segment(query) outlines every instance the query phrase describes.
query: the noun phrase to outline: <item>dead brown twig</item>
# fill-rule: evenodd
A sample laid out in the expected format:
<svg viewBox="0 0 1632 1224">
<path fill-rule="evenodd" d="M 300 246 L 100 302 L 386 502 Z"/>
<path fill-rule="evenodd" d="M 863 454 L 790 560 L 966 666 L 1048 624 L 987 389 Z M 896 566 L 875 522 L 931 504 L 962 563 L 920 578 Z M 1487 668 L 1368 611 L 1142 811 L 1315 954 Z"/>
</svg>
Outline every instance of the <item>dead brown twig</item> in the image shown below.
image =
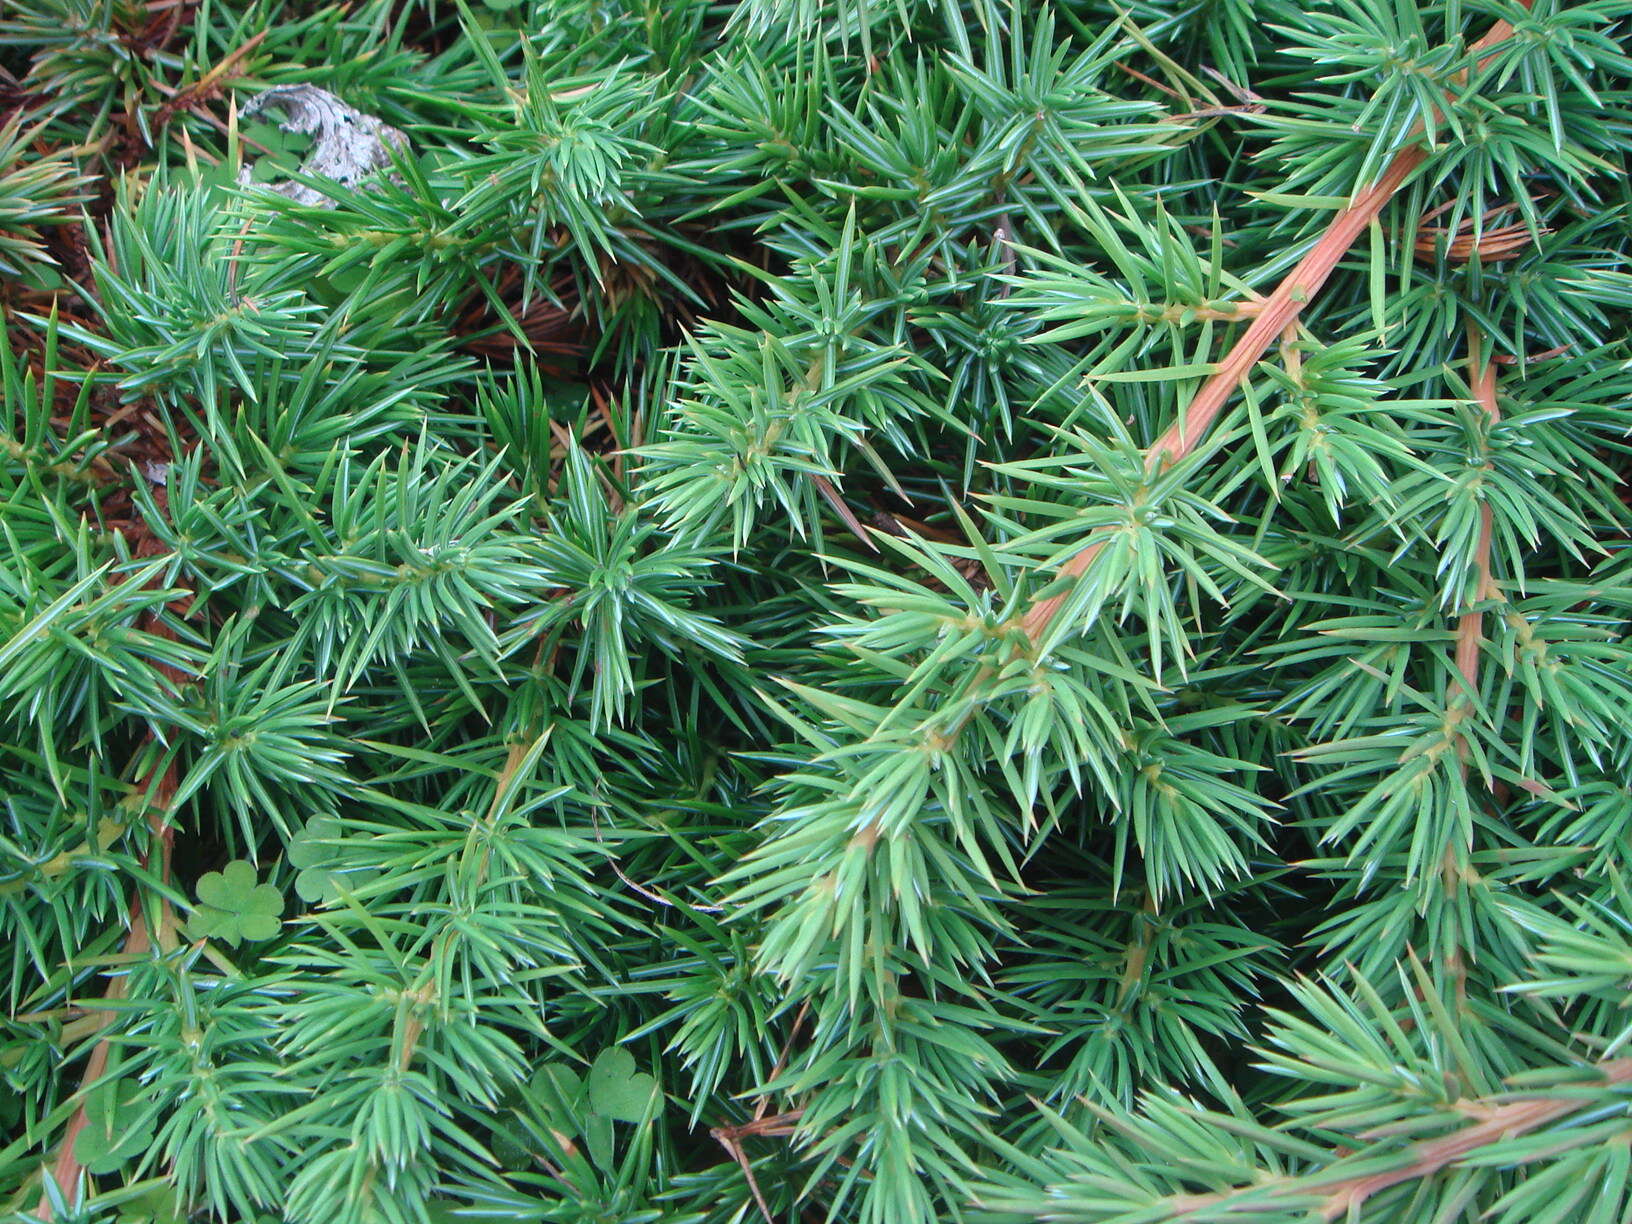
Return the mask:
<svg viewBox="0 0 1632 1224">
<path fill-rule="evenodd" d="M 710 1133 L 732 1156 L 742 1170 L 752 1195 L 767 1224 L 775 1224 L 775 1219 L 754 1174 L 741 1140 L 751 1136 L 792 1136 L 804 1111 L 800 1109 L 762 1118 L 758 1118 L 736 1126 L 712 1128 Z"/>
<path fill-rule="evenodd" d="M 268 31 L 263 30 L 246 40 L 205 73 L 194 84 L 172 91 L 160 86 L 172 95 L 155 113 L 155 125 L 162 128 L 180 111 L 193 111 L 202 103 L 214 97 L 228 76 L 248 54 L 257 48 L 267 35 Z"/>
<path fill-rule="evenodd" d="M 876 553 L 880 550 L 865 527 L 833 485 L 826 477 L 817 474 L 811 478 L 818 492 L 845 524 L 848 530 L 870 550 Z"/>
<path fill-rule="evenodd" d="M 630 877 L 622 867 L 608 846 L 607 861 L 617 878 L 627 887 L 642 897 L 658 905 L 671 908 L 691 910 L 706 913 L 724 913 L 725 906 L 683 901 L 662 894 Z M 592 822 L 597 841 L 604 846 L 605 842 L 601 833 L 598 814 L 592 809 Z"/>
<path fill-rule="evenodd" d="M 766 1117 L 765 1113 L 770 1099 L 762 1097 L 753 1117 L 749 1122 L 733 1126 L 711 1128 L 711 1134 L 726 1150 L 741 1168 L 754 1200 L 768 1224 L 775 1224 L 775 1220 L 756 1178 L 741 1140 L 750 1136 L 783 1137 L 794 1134 L 804 1110 L 797 1109 Z M 773 1082 L 785 1066 L 809 1009 L 807 1000 L 796 1014 L 787 1039 L 769 1079 Z"/>
<path fill-rule="evenodd" d="M 1511 260 L 1527 252 L 1536 236 L 1524 222 L 1493 226 L 1488 223 L 1514 212 L 1517 206 L 1511 203 L 1499 205 L 1487 210 L 1476 225 L 1473 218 L 1466 218 L 1452 231 L 1430 224 L 1452 207 L 1447 202 L 1426 213 L 1419 223 L 1413 243 L 1413 254 L 1419 262 L 1432 263 L 1442 251 L 1454 263 L 1467 263 L 1475 257 L 1486 264 Z M 1542 226 L 1538 235 L 1546 235 L 1552 231 Z"/>
</svg>

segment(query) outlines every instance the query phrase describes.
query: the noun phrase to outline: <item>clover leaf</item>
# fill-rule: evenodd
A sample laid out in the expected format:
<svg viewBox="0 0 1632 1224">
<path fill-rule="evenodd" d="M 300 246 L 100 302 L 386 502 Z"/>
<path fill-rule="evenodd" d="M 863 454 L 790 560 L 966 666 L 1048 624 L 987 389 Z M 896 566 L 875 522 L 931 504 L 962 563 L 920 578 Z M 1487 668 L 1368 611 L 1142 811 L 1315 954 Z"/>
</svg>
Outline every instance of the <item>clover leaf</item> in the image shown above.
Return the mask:
<svg viewBox="0 0 1632 1224">
<path fill-rule="evenodd" d="M 266 151 L 251 167 L 251 180 L 257 183 L 266 183 L 298 169 L 302 159 L 311 149 L 314 140 L 310 134 L 292 131 L 272 122 L 259 122 L 246 125 L 243 136 Z"/>
<path fill-rule="evenodd" d="M 557 1063 L 547 1063 L 538 1067 L 530 1079 L 507 1094 L 505 1104 L 510 1111 L 542 1124 L 565 1143 L 580 1134 L 584 1114 L 587 1110 L 586 1093 L 581 1077 L 570 1067 Z M 490 1152 L 506 1167 L 522 1167 L 538 1146 L 524 1128 L 512 1131 L 501 1125 L 492 1132 Z"/>
<path fill-rule="evenodd" d="M 219 872 L 207 872 L 197 883 L 198 904 L 189 920 L 189 929 L 195 937 L 217 938 L 235 946 L 242 940 L 256 941 L 272 938 L 280 929 L 284 900 L 278 889 L 269 883 L 257 884 L 255 868 L 244 860 L 233 860 Z"/>
<path fill-rule="evenodd" d="M 290 842 L 286 856 L 289 863 L 299 869 L 295 882 L 295 892 L 309 904 L 328 904 L 340 900 L 342 879 L 349 890 L 376 874 L 373 870 L 346 869 L 341 862 L 345 851 L 336 844 L 343 838 L 343 826 L 339 819 L 330 814 L 311 817 Z"/>
<path fill-rule="evenodd" d="M 585 1115 L 583 1121 L 583 1133 L 584 1143 L 593 1165 L 604 1171 L 610 1171 L 614 1166 L 615 1152 L 613 1120 L 605 1116 L 592 1111 Z"/>
<path fill-rule="evenodd" d="M 593 1164 L 606 1171 L 614 1167 L 614 1122 L 640 1123 L 658 1091 L 655 1077 L 637 1070 L 634 1055 L 620 1046 L 601 1051 L 585 1076 L 563 1064 L 549 1063 L 539 1067 L 524 1088 L 522 1106 L 529 1109 L 561 1138 L 578 1137 L 584 1141 Z"/>
<path fill-rule="evenodd" d="M 119 1207 L 118 1224 L 187 1224 L 188 1214 L 175 1188 L 160 1184 L 124 1202 Z"/>
<path fill-rule="evenodd" d="M 572 1067 L 558 1063 L 549 1063 L 539 1067 L 527 1085 L 529 1094 L 544 1105 L 546 1112 L 560 1123 L 569 1127 L 586 1106 L 586 1093 L 582 1078 Z"/>
<path fill-rule="evenodd" d="M 591 1067 L 588 1078 L 588 1094 L 590 1106 L 595 1113 L 607 1118 L 632 1123 L 640 1122 L 645 1118 L 646 1108 L 656 1090 L 656 1082 L 652 1075 L 637 1071 L 634 1056 L 624 1047 L 613 1047 L 602 1051 Z"/>
<path fill-rule="evenodd" d="M 87 1122 L 74 1141 L 74 1157 L 91 1174 L 113 1173 L 130 1160 L 147 1150 L 153 1139 L 153 1119 L 138 1086 L 123 1080 L 109 1080 L 98 1084 L 87 1094 L 83 1107 Z"/>
</svg>

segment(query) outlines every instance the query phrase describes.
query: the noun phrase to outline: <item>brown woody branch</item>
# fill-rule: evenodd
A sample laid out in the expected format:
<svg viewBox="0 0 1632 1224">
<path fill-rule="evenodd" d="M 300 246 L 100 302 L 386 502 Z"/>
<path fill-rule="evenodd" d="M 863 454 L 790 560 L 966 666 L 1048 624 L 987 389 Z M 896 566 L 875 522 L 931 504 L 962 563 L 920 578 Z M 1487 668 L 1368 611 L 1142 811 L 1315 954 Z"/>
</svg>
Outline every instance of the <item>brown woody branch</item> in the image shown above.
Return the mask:
<svg viewBox="0 0 1632 1224">
<path fill-rule="evenodd" d="M 156 931 L 150 931 L 141 888 L 136 887 L 126 907 L 127 934 L 121 953 L 127 971 L 115 977 L 103 995 L 107 1010 L 97 1029 L 110 1025 L 118 1012 L 113 1006 L 128 992 L 130 972 L 156 942 L 162 952 L 175 947 L 175 916 L 169 900 L 160 896 Z M 169 819 L 179 781 L 173 757 L 161 752 L 134 793 L 144 796 L 151 843 L 142 861 L 149 867 L 156 852 L 160 879 L 170 880 L 175 830 Z M 79 1091 L 81 1102 L 69 1122 L 48 1175 L 72 1205 L 84 1170 L 75 1153 L 77 1140 L 89 1120 L 84 1102 L 90 1089 L 107 1073 L 111 1041 L 105 1037 L 98 1042 L 87 1061 Z M 174 633 L 157 612 L 150 612 L 141 619 L 145 630 L 173 640 Z M 150 532 L 137 532 L 134 551 L 139 555 L 155 555 L 160 549 Z M 193 678 L 161 662 L 158 669 L 173 685 L 184 685 Z M 36 1213 L 43 1222 L 54 1218 L 50 1195 L 43 1192 Z M 159 751 L 159 742 L 150 730 L 144 741 L 148 750 Z"/>
<path fill-rule="evenodd" d="M 1488 503 L 1480 507 L 1480 525 L 1475 554 L 1475 588 L 1457 624 L 1455 664 L 1465 686 L 1467 700 L 1472 700 L 1478 689 L 1479 652 L 1483 637 L 1483 612 L 1478 605 L 1499 595 L 1491 576 L 1490 557 L 1493 520 L 1492 511 Z M 1493 423 L 1499 421 L 1501 416 L 1496 397 L 1496 373 L 1494 363 L 1478 354 L 1478 335 L 1470 326 L 1468 359 L 1471 385 L 1477 402 Z"/>
<path fill-rule="evenodd" d="M 74 1152 L 78 1138 L 89 1121 L 84 1101 L 90 1089 L 106 1075 L 112 1043 L 106 1036 L 98 1042 L 87 1061 L 79 1091 L 81 1103 L 71 1116 L 49 1174 L 68 1201 L 73 1204 L 84 1168 Z M 127 909 L 128 931 L 119 960 L 128 968 L 110 983 L 103 996 L 106 1012 L 96 1027 L 105 1028 L 117 1015 L 115 1006 L 128 992 L 130 973 L 154 945 L 139 889 L 133 893 Z M 165 822 L 177 784 L 173 763 L 161 766 L 152 788 L 154 793 L 149 808 L 149 825 L 159 851 L 161 879 L 169 880 L 173 830 Z M 157 937 L 161 948 L 172 940 L 173 915 L 169 902 L 161 898 Z M 43 1193 L 36 1213 L 43 1222 L 54 1219 L 50 1195 Z"/>
<path fill-rule="evenodd" d="M 1175 423 L 1145 451 L 1147 469 L 1155 472 L 1187 457 L 1203 439 L 1236 390 L 1273 342 L 1296 322 L 1302 310 L 1314 299 L 1344 255 L 1428 156 L 1428 149 L 1420 143 L 1411 143 L 1394 156 L 1381 177 L 1338 213 L 1319 240 L 1259 307 L 1255 317 Z M 1026 637 L 1035 642 L 1044 634 L 1066 597 L 1064 592 L 1033 602 L 1020 622 Z M 1095 532 L 1061 568 L 1061 577 L 1076 578 L 1086 571 L 1104 546 L 1103 532 Z M 1472 47 L 1475 52 L 1485 52 L 1506 40 L 1513 33 L 1510 23 L 1499 21 Z M 1424 131 L 1419 124 L 1414 139 Z"/>
<path fill-rule="evenodd" d="M 1281 1200 L 1320 1197 L 1315 1211 L 1322 1220 L 1358 1219 L 1362 1205 L 1374 1196 L 1393 1187 L 1430 1177 L 1485 1147 L 1529 1134 L 1595 1103 L 1591 1097 L 1580 1095 L 1540 1096 L 1506 1103 L 1464 1102 L 1460 1107 L 1480 1120 L 1439 1138 L 1422 1141 L 1406 1149 L 1407 1159 L 1395 1168 L 1349 1178 L 1333 1178 L 1329 1170 L 1272 1183 L 1241 1186 L 1217 1194 L 1172 1196 L 1168 1201 L 1173 1211 L 1165 1218 L 1173 1224 L 1201 1215 L 1217 1219 L 1236 1205 L 1242 1213 Z M 1611 1087 L 1632 1083 L 1632 1058 L 1621 1058 L 1599 1064 L 1600 1086 Z"/>
</svg>

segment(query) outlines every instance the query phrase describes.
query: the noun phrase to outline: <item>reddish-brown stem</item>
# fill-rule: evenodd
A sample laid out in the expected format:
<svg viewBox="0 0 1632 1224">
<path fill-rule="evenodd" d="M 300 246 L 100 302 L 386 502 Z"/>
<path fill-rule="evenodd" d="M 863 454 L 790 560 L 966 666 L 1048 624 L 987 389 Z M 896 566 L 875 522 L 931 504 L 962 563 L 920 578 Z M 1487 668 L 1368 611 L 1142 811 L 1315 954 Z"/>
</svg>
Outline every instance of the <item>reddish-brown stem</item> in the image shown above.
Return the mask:
<svg viewBox="0 0 1632 1224">
<path fill-rule="evenodd" d="M 769 1117 L 756 1117 L 752 1121 L 736 1126 L 712 1128 L 711 1134 L 731 1155 L 742 1170 L 755 1202 L 767 1224 L 775 1224 L 775 1217 L 756 1179 L 742 1143 L 744 1137 L 752 1135 L 771 1137 L 784 1137 L 795 1133 L 797 1123 L 804 1113 L 801 1108 Z"/>
<path fill-rule="evenodd" d="M 1493 517 L 1488 502 L 1480 506 L 1479 527 L 1474 560 L 1475 588 L 1456 625 L 1454 664 L 1462 685 L 1462 693 L 1449 704 L 1450 717 L 1455 728 L 1455 748 L 1464 779 L 1467 772 L 1468 743 L 1460 723 L 1472 712 L 1479 693 L 1480 652 L 1483 641 L 1484 612 L 1481 605 L 1498 594 L 1491 577 L 1490 558 Z M 1476 401 L 1493 423 L 1501 418 L 1496 396 L 1496 367 L 1491 357 L 1481 356 L 1478 330 L 1470 323 L 1468 330 L 1468 360 L 1470 384 Z M 1442 877 L 1448 897 L 1462 886 L 1464 861 L 1457 845 L 1448 842 L 1442 857 Z M 1453 941 L 1446 955 L 1446 966 L 1455 984 L 1459 1006 L 1465 995 L 1466 972 L 1459 949 Z"/>
<path fill-rule="evenodd" d="M 1176 1223 L 1199 1215 L 1214 1220 L 1229 1212 L 1237 1199 L 1243 1217 L 1280 1199 L 1306 1199 L 1313 1194 L 1320 1195 L 1319 1218 L 1329 1221 L 1360 1218 L 1361 1207 L 1371 1198 L 1387 1189 L 1431 1176 L 1484 1147 L 1527 1134 L 1579 1111 L 1592 1102 L 1581 1094 L 1538 1097 L 1494 1105 L 1471 1101 L 1461 1107 L 1480 1120 L 1439 1138 L 1420 1142 L 1409 1148 L 1409 1159 L 1396 1168 L 1346 1179 L 1333 1179 L 1321 1174 L 1288 1178 L 1278 1184 L 1257 1184 L 1206 1195 L 1178 1195 L 1166 1201 L 1172 1210 L 1163 1218 Z M 1632 1083 L 1632 1057 L 1600 1063 L 1601 1083 L 1610 1087 Z"/>
<path fill-rule="evenodd" d="M 1454 1162 L 1486 1146 L 1529 1133 L 1580 1110 L 1584 1102 L 1580 1096 L 1567 1095 L 1519 1101 L 1492 1107 L 1482 1120 L 1442 1138 L 1417 1144 L 1413 1150 L 1413 1161 L 1403 1167 L 1370 1175 L 1329 1190 L 1321 1213 L 1327 1221 L 1358 1215 L 1358 1208 L 1372 1196 L 1391 1187 L 1433 1175 Z M 1616 1085 L 1632 1082 L 1632 1059 L 1618 1059 L 1601 1066 L 1606 1083 Z"/>
<path fill-rule="evenodd" d="M 89 1120 L 86 1109 L 82 1103 L 74 1112 L 65 1131 L 50 1176 L 72 1203 L 82 1168 L 74 1153 L 77 1140 Z M 122 959 L 132 964 L 150 948 L 150 940 L 145 918 L 138 912 L 133 914 L 133 921 L 122 949 Z M 105 1075 L 111 1044 L 104 1038 L 96 1046 L 89 1057 L 81 1082 L 82 1093 Z M 121 974 L 108 986 L 103 998 L 111 1007 L 102 1022 L 104 1026 L 115 1016 L 111 1006 L 124 997 L 127 989 L 128 974 Z M 37 1214 L 45 1222 L 54 1218 L 49 1195 L 42 1195 Z"/>
<path fill-rule="evenodd" d="M 1186 457 L 1203 438 L 1239 384 L 1275 340 L 1280 336 L 1324 285 L 1337 264 L 1413 172 L 1427 158 L 1427 149 L 1415 144 L 1398 153 L 1379 180 L 1342 210 L 1310 251 L 1268 297 L 1256 317 L 1188 405 L 1181 417 L 1146 451 L 1148 465 L 1153 468 L 1168 465 Z"/>
<path fill-rule="evenodd" d="M 1477 692 L 1480 648 L 1483 638 L 1483 612 L 1477 605 L 1496 596 L 1497 592 L 1491 577 L 1490 560 L 1492 525 L 1492 511 L 1487 503 L 1480 507 L 1480 525 L 1474 561 L 1476 586 L 1468 607 L 1460 617 L 1456 631 L 1456 669 L 1462 678 L 1469 700 Z M 1478 337 L 1470 327 L 1469 338 L 1469 358 L 1470 380 L 1476 400 L 1493 423 L 1501 419 L 1496 397 L 1495 365 L 1489 360 L 1481 358 L 1477 349 Z"/>
<path fill-rule="evenodd" d="M 1428 155 L 1421 145 L 1413 145 L 1397 154 L 1381 178 L 1338 214 L 1321 238 L 1257 309 L 1255 317 L 1175 423 L 1146 450 L 1146 467 L 1153 470 L 1174 463 L 1189 455 L 1200 442 L 1238 386 L 1276 338 L 1282 335 L 1323 285 L 1353 243 Z M 1022 630 L 1034 642 L 1043 635 L 1067 595 L 1063 592 L 1034 602 L 1022 618 Z M 1062 577 L 1075 578 L 1087 570 L 1103 547 L 1102 538 L 1090 540 L 1060 568 Z"/>
<path fill-rule="evenodd" d="M 192 110 L 218 89 L 227 75 L 235 69 L 240 61 L 262 43 L 269 32 L 264 30 L 248 39 L 207 72 L 193 85 L 174 91 L 171 97 L 156 111 L 156 125 L 164 127 L 177 112 Z"/>
<path fill-rule="evenodd" d="M 1286 331 L 1323 286 L 1344 255 L 1429 154 L 1419 140 L 1422 131 L 1420 124 L 1408 145 L 1394 156 L 1381 177 L 1338 213 L 1319 240 L 1258 308 L 1255 317 L 1176 421 L 1145 452 L 1147 469 L 1155 471 L 1184 459 L 1200 443 L 1237 388 L 1276 338 Z M 1021 627 L 1029 640 L 1036 642 L 1046 630 L 1067 595 L 1063 592 L 1034 602 L 1022 617 Z M 1061 576 L 1074 579 L 1087 570 L 1105 544 L 1102 533 L 1095 533 L 1061 568 Z M 1484 52 L 1506 40 L 1513 31 L 1509 23 L 1499 20 L 1472 49 Z"/>
<path fill-rule="evenodd" d="M 99 1027 L 105 1027 L 117 1015 L 113 1005 L 126 996 L 130 972 L 153 944 L 139 889 L 132 897 L 127 908 L 128 932 L 122 948 L 121 961 L 127 968 L 110 983 L 103 997 L 108 1009 Z M 160 860 L 160 878 L 169 879 L 173 831 L 165 822 L 177 784 L 173 763 L 162 767 L 154 785 L 148 820 Z M 49 1175 L 72 1204 L 83 1168 L 75 1153 L 76 1141 L 89 1120 L 83 1099 L 67 1125 Z M 103 1037 L 90 1054 L 80 1084 L 81 1097 L 106 1074 L 111 1047 L 109 1040 Z M 172 938 L 173 915 L 168 901 L 162 901 L 157 935 L 161 948 Z M 54 1217 L 49 1195 L 43 1194 L 36 1213 L 41 1220 L 49 1221 Z"/>
<path fill-rule="evenodd" d="M 142 864 L 150 869 L 155 853 L 158 859 L 158 876 L 166 882 L 170 880 L 175 831 L 169 820 L 178 781 L 174 760 L 161 752 L 145 779 L 136 786 L 135 794 L 145 796 L 151 842 Z M 127 935 L 121 952 L 126 971 L 113 979 L 103 997 L 111 1005 L 124 997 L 128 989 L 129 975 L 140 958 L 152 948 L 155 937 L 161 951 L 175 947 L 175 916 L 169 900 L 160 897 L 156 931 L 150 932 L 141 889 L 136 888 L 127 905 Z M 49 1175 L 72 1204 L 83 1169 L 75 1153 L 76 1142 L 88 1119 L 83 1097 L 106 1073 L 112 1043 L 105 1037 L 93 1048 L 80 1082 L 81 1103 L 70 1119 Z M 142 617 L 142 625 L 149 633 L 174 640 L 174 633 L 159 614 L 151 612 Z M 162 675 L 178 686 L 190 680 L 185 674 L 165 664 L 158 665 Z M 41 1220 L 49 1221 L 54 1217 L 49 1194 L 43 1193 L 36 1212 Z M 152 555 L 158 546 L 149 534 L 138 541 L 136 550 L 139 555 Z M 158 752 L 161 748 L 151 730 L 146 738 L 147 750 Z M 112 1022 L 117 1012 L 110 1005 L 100 1027 Z"/>
</svg>

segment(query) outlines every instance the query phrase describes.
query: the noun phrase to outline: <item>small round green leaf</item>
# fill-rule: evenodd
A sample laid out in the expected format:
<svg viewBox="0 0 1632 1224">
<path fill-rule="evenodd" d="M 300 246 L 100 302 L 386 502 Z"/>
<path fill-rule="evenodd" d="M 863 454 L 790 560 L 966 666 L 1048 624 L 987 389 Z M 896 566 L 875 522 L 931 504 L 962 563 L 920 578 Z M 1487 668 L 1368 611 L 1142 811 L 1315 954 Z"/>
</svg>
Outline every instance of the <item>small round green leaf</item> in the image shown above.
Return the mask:
<svg viewBox="0 0 1632 1224">
<path fill-rule="evenodd" d="M 592 1066 L 587 1080 L 590 1107 L 594 1112 L 607 1118 L 633 1123 L 641 1121 L 656 1089 L 656 1081 L 651 1075 L 637 1071 L 633 1055 L 624 1047 L 613 1047 L 601 1052 Z"/>
<path fill-rule="evenodd" d="M 137 1085 L 118 1079 L 101 1082 L 89 1092 L 84 1101 L 86 1124 L 75 1139 L 74 1158 L 91 1174 L 105 1174 L 114 1172 L 147 1149 L 153 1140 L 153 1119 L 147 1112 L 148 1102 Z"/>
<path fill-rule="evenodd" d="M 291 865 L 300 869 L 295 880 L 295 892 L 307 904 L 330 904 L 341 899 L 343 882 L 346 889 L 353 889 L 376 874 L 372 869 L 345 869 L 344 864 L 345 848 L 338 844 L 345 837 L 342 822 L 332 814 L 311 817 L 290 842 L 286 857 Z"/>
<path fill-rule="evenodd" d="M 207 873 L 199 879 L 196 889 L 198 904 L 188 922 L 189 929 L 195 937 L 215 938 L 235 946 L 242 940 L 258 941 L 272 938 L 279 932 L 284 901 L 278 889 L 269 883 L 257 883 L 255 868 L 245 860 L 234 860 L 218 872 Z"/>
</svg>

